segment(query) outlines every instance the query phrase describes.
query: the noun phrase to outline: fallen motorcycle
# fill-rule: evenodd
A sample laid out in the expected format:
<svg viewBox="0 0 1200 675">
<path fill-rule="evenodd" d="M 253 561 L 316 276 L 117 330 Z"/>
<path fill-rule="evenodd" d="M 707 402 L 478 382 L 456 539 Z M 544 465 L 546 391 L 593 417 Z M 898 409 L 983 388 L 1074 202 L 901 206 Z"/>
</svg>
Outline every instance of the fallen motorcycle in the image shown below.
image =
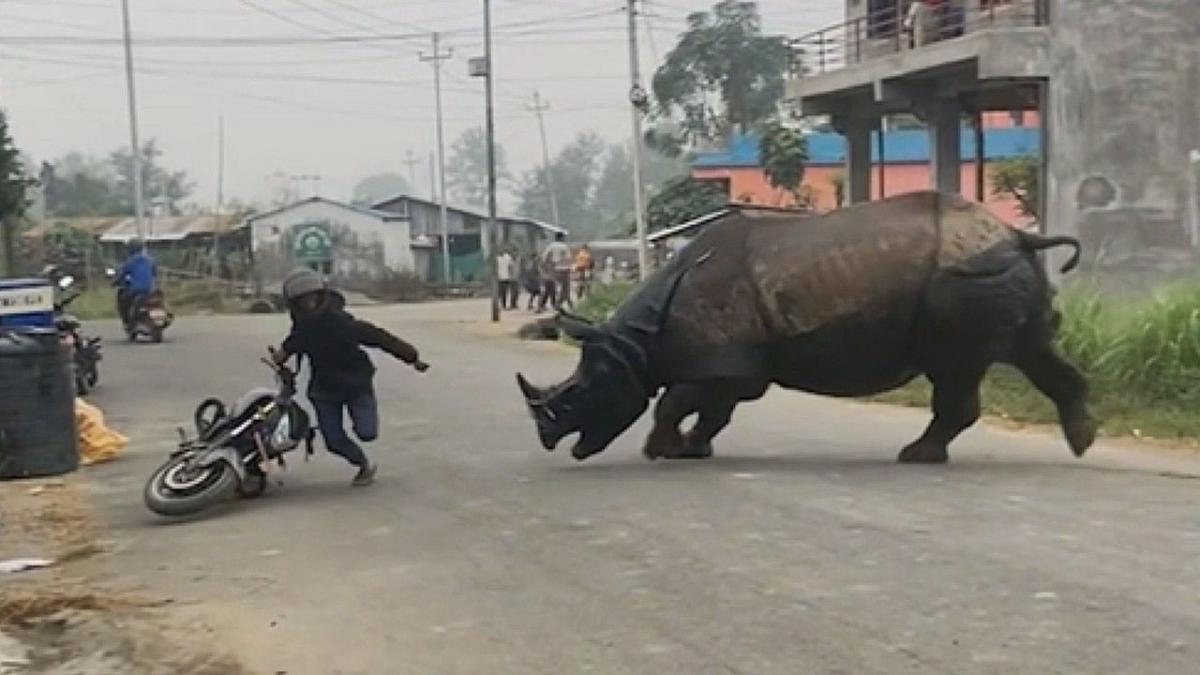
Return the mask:
<svg viewBox="0 0 1200 675">
<path fill-rule="evenodd" d="M 262 359 L 276 374 L 276 388 L 257 388 L 248 392 L 229 408 L 216 398 L 205 399 L 196 409 L 193 416 L 196 435 L 190 439 L 180 428 L 181 440 L 177 450 L 152 474 L 145 487 L 143 500 L 149 509 L 163 516 L 180 516 L 196 513 L 217 503 L 233 492 L 242 497 L 256 497 L 267 489 L 269 471 L 286 469 L 284 455 L 305 443 L 307 456 L 312 454 L 315 432 L 309 416 L 296 400 L 296 371 L 267 359 Z"/>
</svg>

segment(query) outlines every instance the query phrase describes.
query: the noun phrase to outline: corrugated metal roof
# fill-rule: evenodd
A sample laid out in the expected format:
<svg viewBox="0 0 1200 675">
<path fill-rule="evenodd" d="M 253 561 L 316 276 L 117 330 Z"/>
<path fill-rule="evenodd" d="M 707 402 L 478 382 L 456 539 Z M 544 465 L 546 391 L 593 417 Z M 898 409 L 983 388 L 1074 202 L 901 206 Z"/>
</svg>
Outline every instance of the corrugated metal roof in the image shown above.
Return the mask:
<svg viewBox="0 0 1200 675">
<path fill-rule="evenodd" d="M 227 232 L 236 228 L 237 221 L 229 216 L 203 215 L 150 217 L 143 219 L 146 233 L 143 239 L 150 242 L 161 241 L 178 241 L 192 235 L 201 235 Z M 138 237 L 135 218 L 127 217 L 108 229 L 100 237 L 101 242 L 111 242 L 124 243 Z"/>
<path fill-rule="evenodd" d="M 496 220 L 500 222 L 532 224 L 548 232 L 568 234 L 568 230 L 560 226 L 536 219 L 522 216 L 511 216 L 497 215 Z M 391 206 L 398 202 L 411 202 L 420 204 L 433 208 L 439 208 L 440 204 L 434 201 L 403 194 L 373 204 L 373 209 L 386 211 Z M 488 215 L 465 208 L 447 204 L 447 210 L 480 220 L 486 220 Z"/>
<path fill-rule="evenodd" d="M 282 206 L 266 212 L 253 214 L 246 218 L 245 222 L 248 223 L 268 217 L 272 217 L 290 210 L 312 203 L 322 203 L 347 210 L 372 216 L 385 220 L 404 220 L 405 216 L 373 207 L 369 208 L 357 206 L 318 196 L 314 196 Z"/>
<path fill-rule="evenodd" d="M 545 231 L 557 234 L 567 235 L 569 231 L 563 228 L 537 219 L 525 217 L 519 217 L 497 216 L 497 220 L 503 223 L 505 222 L 517 224 L 531 224 Z"/>
<path fill-rule="evenodd" d="M 98 236 L 102 242 L 126 242 L 136 236 L 137 228 L 135 219 L 130 216 L 110 217 L 47 218 L 25 232 L 23 236 L 34 238 L 40 237 L 57 228 L 70 228 Z M 150 218 L 145 219 L 148 241 L 177 241 L 191 235 L 227 232 L 236 228 L 237 221 L 229 216 L 191 215 Z"/>
<path fill-rule="evenodd" d="M 675 236 L 719 219 L 731 213 L 733 209 L 727 208 L 722 208 L 677 225 L 659 230 L 647 236 L 648 242 L 653 243 Z"/>
</svg>

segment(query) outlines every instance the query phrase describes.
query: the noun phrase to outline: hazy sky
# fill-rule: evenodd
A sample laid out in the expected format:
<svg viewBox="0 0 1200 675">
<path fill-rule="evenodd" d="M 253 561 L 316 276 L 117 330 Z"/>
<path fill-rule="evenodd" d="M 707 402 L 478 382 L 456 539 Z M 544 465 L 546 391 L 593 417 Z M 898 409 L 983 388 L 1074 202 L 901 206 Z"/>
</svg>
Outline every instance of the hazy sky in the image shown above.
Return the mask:
<svg viewBox="0 0 1200 675">
<path fill-rule="evenodd" d="M 157 137 L 168 165 L 188 170 L 196 184 L 195 201 L 215 203 L 218 117 L 224 115 L 226 134 L 226 197 L 254 200 L 269 194 L 273 174 L 320 174 L 323 196 L 347 197 L 358 178 L 385 170 L 411 175 L 403 160 L 410 150 L 421 162 L 414 169 L 418 193 L 428 193 L 430 152 L 436 148 L 432 70 L 418 55 L 430 52 L 429 31 L 441 31 L 454 56 L 443 63 L 443 99 L 447 147 L 466 128 L 483 124 L 483 82 L 467 76 L 467 57 L 482 55 L 482 0 L 131 0 L 141 138 Z M 508 152 L 510 169 L 516 174 L 541 160 L 536 118 L 526 107 L 536 87 L 551 104 L 545 121 L 552 153 L 581 130 L 593 129 L 612 142 L 629 135 L 626 23 L 621 0 L 493 0 L 497 136 Z M 0 0 L 0 106 L 7 110 L 18 147 L 41 161 L 75 150 L 100 155 L 129 142 L 119 0 Z M 711 6 L 710 1 L 645 0 L 640 41 L 645 81 L 660 57 L 671 49 L 688 13 Z M 795 36 L 840 20 L 844 0 L 760 0 L 766 32 Z M 349 36 L 373 38 L 354 42 L 338 41 Z M 393 40 L 376 40 L 381 36 L 411 36 Z"/>
</svg>

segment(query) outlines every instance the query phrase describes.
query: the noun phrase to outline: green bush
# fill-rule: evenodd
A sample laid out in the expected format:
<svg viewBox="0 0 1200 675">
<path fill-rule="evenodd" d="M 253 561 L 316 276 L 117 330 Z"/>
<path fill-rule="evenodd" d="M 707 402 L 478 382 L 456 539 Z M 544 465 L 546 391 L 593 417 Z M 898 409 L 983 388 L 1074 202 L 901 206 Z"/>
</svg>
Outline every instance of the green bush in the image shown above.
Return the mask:
<svg viewBox="0 0 1200 675">
<path fill-rule="evenodd" d="M 575 313 L 594 322 L 602 322 L 607 320 L 617 308 L 636 288 L 636 284 L 628 282 L 616 282 L 609 284 L 593 284 L 583 299 L 577 304 Z"/>
</svg>

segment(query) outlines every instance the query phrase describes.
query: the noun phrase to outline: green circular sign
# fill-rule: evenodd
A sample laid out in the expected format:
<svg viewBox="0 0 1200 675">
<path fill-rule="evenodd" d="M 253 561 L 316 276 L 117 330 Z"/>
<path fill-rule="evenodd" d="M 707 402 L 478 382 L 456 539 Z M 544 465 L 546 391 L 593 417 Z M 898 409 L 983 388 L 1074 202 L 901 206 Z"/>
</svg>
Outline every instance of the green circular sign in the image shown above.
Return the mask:
<svg viewBox="0 0 1200 675">
<path fill-rule="evenodd" d="M 328 259 L 331 253 L 332 245 L 331 237 L 326 227 L 316 224 L 299 227 L 294 239 L 294 253 L 298 258 L 307 259 Z"/>
</svg>

